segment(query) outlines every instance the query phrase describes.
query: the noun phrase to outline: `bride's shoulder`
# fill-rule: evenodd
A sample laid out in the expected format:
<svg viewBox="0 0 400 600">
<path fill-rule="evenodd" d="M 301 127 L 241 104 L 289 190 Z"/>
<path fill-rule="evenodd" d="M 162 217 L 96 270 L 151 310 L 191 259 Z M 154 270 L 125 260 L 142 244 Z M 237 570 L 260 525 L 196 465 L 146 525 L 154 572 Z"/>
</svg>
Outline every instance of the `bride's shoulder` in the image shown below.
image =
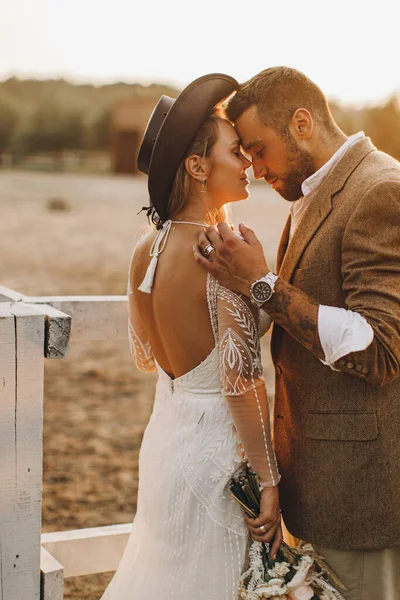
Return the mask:
<svg viewBox="0 0 400 600">
<path fill-rule="evenodd" d="M 138 240 L 133 250 L 132 257 L 132 261 L 139 262 L 147 259 L 147 262 L 150 255 L 150 250 L 156 236 L 157 232 L 155 229 L 151 229 L 142 235 Z"/>
<path fill-rule="evenodd" d="M 148 265 L 150 258 L 150 251 L 157 232 L 152 229 L 143 234 L 139 239 L 134 247 L 131 258 L 129 269 L 131 284 L 135 281 L 143 277 L 143 275 Z"/>
</svg>

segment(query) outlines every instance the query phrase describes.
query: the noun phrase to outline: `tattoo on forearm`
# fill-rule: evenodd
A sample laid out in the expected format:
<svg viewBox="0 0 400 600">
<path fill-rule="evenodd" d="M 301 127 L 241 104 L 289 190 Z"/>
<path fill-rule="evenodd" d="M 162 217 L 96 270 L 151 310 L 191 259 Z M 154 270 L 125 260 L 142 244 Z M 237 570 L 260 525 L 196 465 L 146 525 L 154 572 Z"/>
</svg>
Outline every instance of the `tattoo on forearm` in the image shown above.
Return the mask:
<svg viewBox="0 0 400 600">
<path fill-rule="evenodd" d="M 263 307 L 274 320 L 299 342 L 319 358 L 324 358 L 324 352 L 321 346 L 318 331 L 318 303 L 302 291 L 294 287 L 285 281 L 279 280 L 276 285 L 275 292 L 270 301 Z"/>
</svg>

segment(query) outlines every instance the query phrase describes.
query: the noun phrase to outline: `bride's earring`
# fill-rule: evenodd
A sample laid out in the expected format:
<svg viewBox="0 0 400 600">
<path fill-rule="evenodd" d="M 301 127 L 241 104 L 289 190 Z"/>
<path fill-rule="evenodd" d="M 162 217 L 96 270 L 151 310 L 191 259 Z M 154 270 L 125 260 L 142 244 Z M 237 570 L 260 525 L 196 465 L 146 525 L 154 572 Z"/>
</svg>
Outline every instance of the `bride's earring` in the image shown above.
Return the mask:
<svg viewBox="0 0 400 600">
<path fill-rule="evenodd" d="M 201 193 L 206 193 L 207 189 L 207 179 L 204 178 L 202 181 L 201 189 Z"/>
</svg>

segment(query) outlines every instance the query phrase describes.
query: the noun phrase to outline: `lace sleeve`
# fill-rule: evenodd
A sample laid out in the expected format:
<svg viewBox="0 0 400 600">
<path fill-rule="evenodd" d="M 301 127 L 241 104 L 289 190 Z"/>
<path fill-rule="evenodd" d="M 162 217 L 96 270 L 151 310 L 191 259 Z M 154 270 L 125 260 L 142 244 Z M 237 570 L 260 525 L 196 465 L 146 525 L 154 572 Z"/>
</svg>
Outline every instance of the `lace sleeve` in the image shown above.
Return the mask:
<svg viewBox="0 0 400 600">
<path fill-rule="evenodd" d="M 280 479 L 272 443 L 268 403 L 264 379 L 262 373 L 260 342 L 257 323 L 248 304 L 241 297 L 219 285 L 217 295 L 218 333 L 220 353 L 220 370 L 222 386 L 241 442 L 248 459 L 264 486 L 273 486 L 278 484 Z"/>
<path fill-rule="evenodd" d="M 129 275 L 128 286 L 128 333 L 129 345 L 132 357 L 135 364 L 138 369 L 143 372 L 150 372 L 156 369 L 155 361 L 145 328 L 140 315 L 139 311 L 131 285 Z"/>
</svg>

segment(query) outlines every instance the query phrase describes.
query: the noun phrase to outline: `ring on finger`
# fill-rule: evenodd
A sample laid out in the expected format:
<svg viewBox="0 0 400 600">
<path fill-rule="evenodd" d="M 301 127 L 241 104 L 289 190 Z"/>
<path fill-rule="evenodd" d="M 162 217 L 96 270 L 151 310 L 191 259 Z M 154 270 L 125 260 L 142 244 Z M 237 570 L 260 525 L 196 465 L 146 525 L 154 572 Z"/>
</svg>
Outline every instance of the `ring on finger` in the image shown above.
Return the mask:
<svg viewBox="0 0 400 600">
<path fill-rule="evenodd" d="M 259 528 L 259 529 L 263 534 L 266 533 L 266 529 L 264 525 L 261 525 Z"/>
<path fill-rule="evenodd" d="M 209 258 L 210 254 L 215 250 L 215 247 L 210 243 L 204 248 L 203 253 L 206 257 L 207 258 Z"/>
</svg>

